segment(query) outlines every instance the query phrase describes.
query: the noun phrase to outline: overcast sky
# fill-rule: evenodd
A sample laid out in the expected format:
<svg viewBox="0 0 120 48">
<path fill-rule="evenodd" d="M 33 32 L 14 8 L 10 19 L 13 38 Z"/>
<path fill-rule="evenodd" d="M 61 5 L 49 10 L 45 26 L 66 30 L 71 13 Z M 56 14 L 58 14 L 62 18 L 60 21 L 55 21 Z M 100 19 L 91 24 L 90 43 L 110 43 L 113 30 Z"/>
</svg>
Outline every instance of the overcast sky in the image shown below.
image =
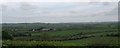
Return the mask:
<svg viewBox="0 0 120 48">
<path fill-rule="evenodd" d="M 10 2 L 5 4 L 4 4 L 0 6 L 0 11 L 2 11 L 2 22 L 5 23 L 19 23 L 23 22 L 21 23 L 28 22 L 26 23 L 41 22 L 52 23 L 67 22 L 97 22 L 112 21 L 118 21 L 118 17 L 117 10 L 118 12 L 117 4 L 119 3 L 113 2 L 40 2 L 42 3 L 36 2 Z"/>
</svg>

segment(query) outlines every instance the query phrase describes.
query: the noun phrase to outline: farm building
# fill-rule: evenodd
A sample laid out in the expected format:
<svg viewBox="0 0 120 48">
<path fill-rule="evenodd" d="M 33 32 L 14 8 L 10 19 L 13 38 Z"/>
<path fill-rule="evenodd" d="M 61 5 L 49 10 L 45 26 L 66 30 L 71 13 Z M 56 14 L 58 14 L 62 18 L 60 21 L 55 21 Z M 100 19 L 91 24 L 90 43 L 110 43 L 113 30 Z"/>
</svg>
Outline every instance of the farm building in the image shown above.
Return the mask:
<svg viewBox="0 0 120 48">
<path fill-rule="evenodd" d="M 51 28 L 45 28 L 41 29 L 32 29 L 32 31 L 55 31 L 57 29 Z"/>
</svg>

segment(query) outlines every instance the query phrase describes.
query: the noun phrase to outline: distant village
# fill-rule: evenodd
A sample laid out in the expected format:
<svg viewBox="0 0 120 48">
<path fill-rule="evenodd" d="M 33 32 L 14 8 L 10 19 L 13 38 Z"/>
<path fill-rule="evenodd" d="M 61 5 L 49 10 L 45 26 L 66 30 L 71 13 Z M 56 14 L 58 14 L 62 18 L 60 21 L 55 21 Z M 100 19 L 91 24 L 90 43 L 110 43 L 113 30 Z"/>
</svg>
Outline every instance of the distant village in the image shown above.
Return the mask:
<svg viewBox="0 0 120 48">
<path fill-rule="evenodd" d="M 41 31 L 45 31 L 43 32 L 47 31 L 45 32 L 50 31 L 56 31 L 56 29 L 54 28 L 35 28 L 28 30 L 30 31 L 34 31 L 32 32 Z M 11 29 L 11 31 L 20 31 L 17 29 Z"/>
<path fill-rule="evenodd" d="M 57 29 L 53 28 L 40 28 L 38 29 L 33 29 L 29 31 L 55 31 Z"/>
</svg>

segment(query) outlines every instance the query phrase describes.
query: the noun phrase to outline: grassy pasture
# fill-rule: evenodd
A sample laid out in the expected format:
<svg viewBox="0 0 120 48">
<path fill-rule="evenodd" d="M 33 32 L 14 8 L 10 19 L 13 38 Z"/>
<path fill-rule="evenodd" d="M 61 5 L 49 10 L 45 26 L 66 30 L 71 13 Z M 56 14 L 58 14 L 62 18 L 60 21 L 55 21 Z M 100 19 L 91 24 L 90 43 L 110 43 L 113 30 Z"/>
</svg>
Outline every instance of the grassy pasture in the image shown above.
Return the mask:
<svg viewBox="0 0 120 48">
<path fill-rule="evenodd" d="M 42 46 L 118 46 L 118 38 L 116 37 L 91 37 L 93 38 L 88 38 L 79 40 L 75 40 L 65 41 L 21 41 L 19 40 L 15 41 L 17 40 L 9 41 L 4 41 L 4 47 L 5 45 L 16 46 L 37 46 L 35 45 Z"/>
<path fill-rule="evenodd" d="M 80 33 L 85 34 L 90 34 L 101 33 L 109 33 L 111 30 L 114 34 L 114 32 L 118 32 L 117 29 L 106 29 L 102 30 L 98 29 L 99 30 L 67 30 L 59 31 L 47 32 L 50 36 L 67 36 L 76 34 Z M 44 33 L 45 32 L 36 32 L 31 34 L 34 36 L 38 36 Z M 106 32 L 106 31 L 107 31 L 108 32 Z"/>
</svg>

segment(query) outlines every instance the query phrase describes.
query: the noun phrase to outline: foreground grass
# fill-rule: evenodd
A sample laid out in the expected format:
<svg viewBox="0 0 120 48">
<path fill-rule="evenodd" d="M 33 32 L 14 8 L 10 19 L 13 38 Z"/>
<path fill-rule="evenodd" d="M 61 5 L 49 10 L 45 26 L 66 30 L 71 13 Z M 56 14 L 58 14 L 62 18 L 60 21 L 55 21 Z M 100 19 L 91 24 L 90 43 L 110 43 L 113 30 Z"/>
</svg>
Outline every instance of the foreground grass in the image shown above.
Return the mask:
<svg viewBox="0 0 120 48">
<path fill-rule="evenodd" d="M 76 40 L 68 41 L 63 41 L 65 42 L 74 43 L 79 46 L 79 45 L 82 46 L 80 45 L 85 46 L 118 46 L 118 37 L 91 37 L 93 38 L 88 38 L 80 40 Z"/>
<path fill-rule="evenodd" d="M 93 38 L 88 38 L 79 40 L 75 40 L 63 41 L 25 41 L 15 40 L 11 40 L 3 41 L 3 46 L 118 46 L 118 37 L 91 37 Z"/>
</svg>

